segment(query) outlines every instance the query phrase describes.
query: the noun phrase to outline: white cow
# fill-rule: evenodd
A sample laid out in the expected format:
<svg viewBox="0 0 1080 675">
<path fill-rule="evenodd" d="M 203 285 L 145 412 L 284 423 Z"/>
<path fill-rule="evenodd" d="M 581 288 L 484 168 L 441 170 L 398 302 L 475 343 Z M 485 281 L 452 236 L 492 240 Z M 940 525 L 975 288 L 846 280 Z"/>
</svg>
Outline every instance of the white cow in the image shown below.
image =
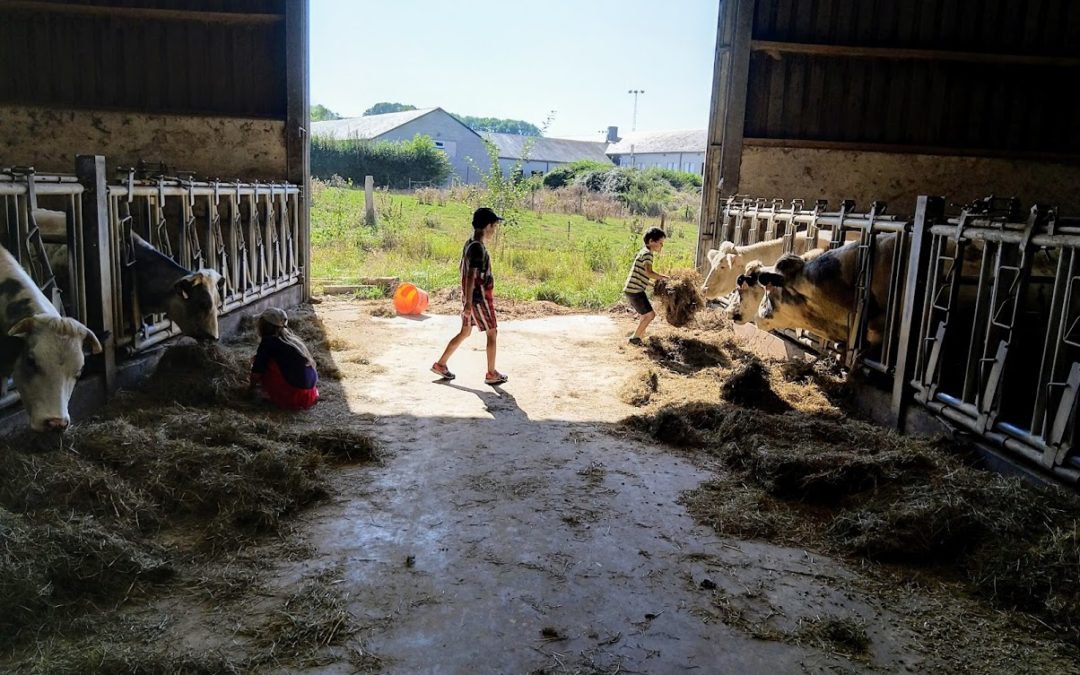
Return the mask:
<svg viewBox="0 0 1080 675">
<path fill-rule="evenodd" d="M 68 402 L 84 365 L 84 345 L 96 354 L 102 352 L 101 344 L 89 329 L 74 319 L 61 317 L 30 277 L 6 249 L 0 248 L 0 372 L 4 377 L 11 374 L 29 416 L 31 428 L 36 431 L 52 430 L 61 431 L 69 426 Z"/>
<path fill-rule="evenodd" d="M 757 260 L 769 266 L 784 254 L 784 238 L 779 238 L 742 246 L 738 246 L 728 241 L 721 242 L 718 248 L 708 252 L 707 257 L 709 268 L 702 289 L 703 295 L 707 300 L 720 298 L 730 294 L 735 287 L 737 279 L 744 271 L 748 262 Z M 810 246 L 805 232 L 796 233 L 793 249 L 796 255 L 827 246 L 831 238 L 831 231 L 818 231 L 817 246 Z"/>
</svg>

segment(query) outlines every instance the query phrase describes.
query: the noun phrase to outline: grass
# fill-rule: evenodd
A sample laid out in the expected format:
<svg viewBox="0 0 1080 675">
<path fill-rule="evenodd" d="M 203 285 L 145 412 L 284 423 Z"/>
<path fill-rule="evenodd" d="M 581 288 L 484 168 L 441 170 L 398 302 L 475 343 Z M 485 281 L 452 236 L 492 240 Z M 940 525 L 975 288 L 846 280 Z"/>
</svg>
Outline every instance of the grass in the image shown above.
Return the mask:
<svg viewBox="0 0 1080 675">
<path fill-rule="evenodd" d="M 398 276 L 430 292 L 459 285 L 458 265 L 462 246 L 471 233 L 470 220 L 475 201 L 483 202 L 483 195 L 472 191 L 469 196 L 419 199 L 415 194 L 379 193 L 376 198 L 377 224 L 373 229 L 364 225 L 364 191 L 316 183 L 313 193 L 312 221 L 313 279 L 353 282 L 365 277 Z M 566 306 L 598 309 L 617 303 L 634 253 L 641 247 L 641 230 L 659 224 L 659 220 L 634 217 L 572 215 L 524 209 L 505 224 L 491 250 L 496 281 L 496 296 L 518 300 L 547 300 Z M 692 267 L 698 227 L 691 222 L 669 222 L 666 227 L 670 234 L 663 254 L 657 258 L 657 270 Z"/>
</svg>

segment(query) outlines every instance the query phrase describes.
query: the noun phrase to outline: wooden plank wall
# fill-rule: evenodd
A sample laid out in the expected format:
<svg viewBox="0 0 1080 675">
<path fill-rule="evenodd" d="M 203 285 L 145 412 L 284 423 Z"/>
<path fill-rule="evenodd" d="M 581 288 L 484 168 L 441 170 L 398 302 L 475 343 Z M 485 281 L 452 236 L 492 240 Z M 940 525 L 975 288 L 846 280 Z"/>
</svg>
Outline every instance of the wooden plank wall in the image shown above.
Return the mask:
<svg viewBox="0 0 1080 675">
<path fill-rule="evenodd" d="M 285 119 L 287 104 L 286 77 L 285 0 L 188 0 L 180 3 L 163 0 L 71 0 L 67 2 L 0 0 L 0 104 L 68 108 Z"/>
<path fill-rule="evenodd" d="M 1013 157 L 1080 157 L 1080 125 L 1075 123 L 1080 97 L 1080 3 L 1069 0 L 779 0 L 755 4 L 744 134 L 748 146 L 770 141 L 810 141 L 801 147 L 834 147 Z"/>
</svg>

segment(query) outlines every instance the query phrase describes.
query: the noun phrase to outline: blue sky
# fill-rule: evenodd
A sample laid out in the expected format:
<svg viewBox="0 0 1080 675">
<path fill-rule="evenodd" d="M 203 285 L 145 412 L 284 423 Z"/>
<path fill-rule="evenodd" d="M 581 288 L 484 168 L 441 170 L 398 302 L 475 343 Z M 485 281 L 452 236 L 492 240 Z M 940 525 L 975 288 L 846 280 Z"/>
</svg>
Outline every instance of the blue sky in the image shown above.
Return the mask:
<svg viewBox="0 0 1080 675">
<path fill-rule="evenodd" d="M 539 2 L 496 0 L 311 0 L 311 100 L 347 116 L 358 115 L 377 101 L 395 101 L 423 107 L 437 106 L 459 114 L 523 119 L 540 126 L 551 109 L 556 111 L 547 136 L 588 136 L 612 124 L 630 130 L 634 103 L 628 89 L 645 89 L 638 102 L 638 130 L 705 128 L 708 115 L 718 7 L 718 0 L 546 0 Z"/>
</svg>

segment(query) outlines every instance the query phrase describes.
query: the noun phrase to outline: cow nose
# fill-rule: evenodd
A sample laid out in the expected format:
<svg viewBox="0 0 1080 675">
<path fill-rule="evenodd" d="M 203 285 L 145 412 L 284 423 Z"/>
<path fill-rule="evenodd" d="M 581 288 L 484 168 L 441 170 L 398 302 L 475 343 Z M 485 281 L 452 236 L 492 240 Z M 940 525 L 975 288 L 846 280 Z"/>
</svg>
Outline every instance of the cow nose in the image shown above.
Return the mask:
<svg viewBox="0 0 1080 675">
<path fill-rule="evenodd" d="M 736 312 L 732 314 L 732 319 L 735 321 L 740 321 L 741 319 L 741 314 Z"/>
<path fill-rule="evenodd" d="M 64 431 L 69 425 L 69 420 L 66 418 L 50 418 L 45 420 L 45 426 L 48 430 L 57 431 Z"/>
</svg>

